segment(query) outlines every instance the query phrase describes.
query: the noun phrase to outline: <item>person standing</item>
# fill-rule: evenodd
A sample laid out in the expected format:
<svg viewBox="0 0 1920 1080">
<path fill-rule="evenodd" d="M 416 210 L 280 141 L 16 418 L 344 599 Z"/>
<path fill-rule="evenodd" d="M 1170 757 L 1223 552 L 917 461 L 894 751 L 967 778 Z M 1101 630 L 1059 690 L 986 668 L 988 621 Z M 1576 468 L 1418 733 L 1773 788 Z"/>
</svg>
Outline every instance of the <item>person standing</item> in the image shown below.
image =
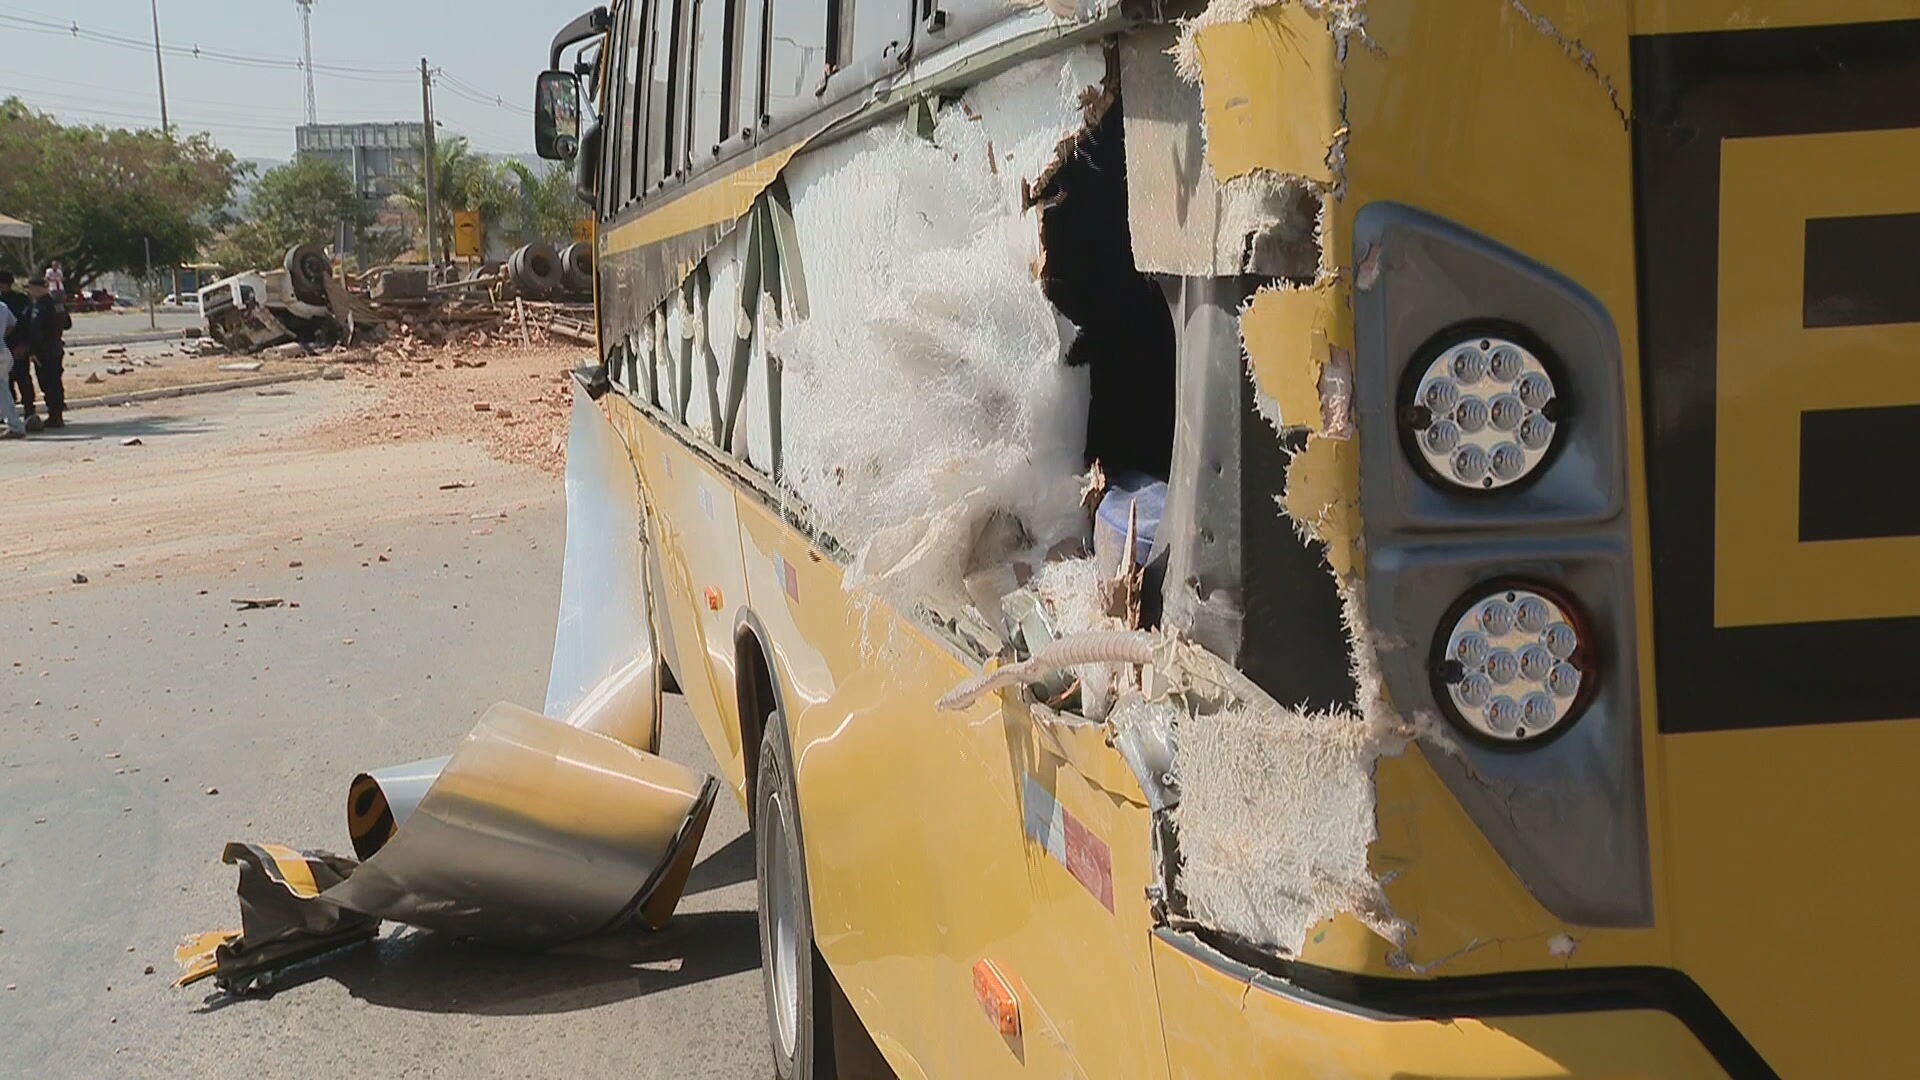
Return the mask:
<svg viewBox="0 0 1920 1080">
<path fill-rule="evenodd" d="M 38 377 L 40 390 L 46 401 L 48 415 L 44 426 L 56 429 L 64 427 L 64 388 L 63 384 L 64 332 L 72 327 L 71 317 L 54 297 L 45 278 L 34 278 L 27 283 L 31 302 L 25 322 L 24 338 Z"/>
<path fill-rule="evenodd" d="M 0 372 L 6 375 L 4 388 L 0 390 L 0 425 L 0 440 L 23 438 L 26 433 L 25 425 L 13 399 L 11 374 L 16 361 L 10 348 L 0 346 Z M 0 337 L 11 336 L 17 326 L 17 322 L 9 306 L 0 303 Z"/>
<path fill-rule="evenodd" d="M 54 260 L 47 269 L 44 276 L 51 294 L 58 300 L 64 301 L 65 296 L 65 287 L 64 272 L 59 260 Z"/>
<path fill-rule="evenodd" d="M 41 431 L 42 423 L 36 411 L 36 396 L 31 364 L 24 337 L 26 316 L 31 304 L 29 296 L 17 288 L 14 276 L 10 271 L 0 270 L 0 304 L 7 308 L 11 317 L 11 330 L 5 335 L 4 344 L 12 359 L 11 374 L 7 391 L 10 397 L 16 393 L 28 432 Z"/>
</svg>

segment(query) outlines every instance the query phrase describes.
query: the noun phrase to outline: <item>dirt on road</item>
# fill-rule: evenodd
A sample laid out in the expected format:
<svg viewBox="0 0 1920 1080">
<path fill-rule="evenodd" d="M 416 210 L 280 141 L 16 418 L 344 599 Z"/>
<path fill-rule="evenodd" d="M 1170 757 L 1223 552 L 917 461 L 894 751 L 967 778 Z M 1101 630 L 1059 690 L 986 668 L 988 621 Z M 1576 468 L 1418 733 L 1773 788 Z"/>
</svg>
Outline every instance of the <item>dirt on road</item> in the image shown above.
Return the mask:
<svg viewBox="0 0 1920 1080">
<path fill-rule="evenodd" d="M 567 419 L 571 401 L 569 369 L 592 358 L 590 353 L 575 349 L 502 347 L 488 344 L 451 346 L 408 353 L 389 352 L 386 359 L 338 365 L 347 382 L 376 392 L 367 404 L 321 424 L 315 433 L 323 446 L 352 446 L 380 440 L 397 441 L 452 438 L 483 445 L 501 460 L 534 466 L 555 476 L 563 473 Z"/>
<path fill-rule="evenodd" d="M 355 364 L 343 381 L 312 380 L 125 406 L 74 410 L 66 429 L 0 445 L 0 505 L 7 525 L 0 532 L 0 589 L 51 588 L 74 581 L 231 564 L 224 554 L 260 540 L 339 535 L 377 521 L 494 513 L 561 495 L 570 370 L 587 354 L 573 348 L 498 349 L 468 358 L 453 349 L 428 362 Z"/>
</svg>

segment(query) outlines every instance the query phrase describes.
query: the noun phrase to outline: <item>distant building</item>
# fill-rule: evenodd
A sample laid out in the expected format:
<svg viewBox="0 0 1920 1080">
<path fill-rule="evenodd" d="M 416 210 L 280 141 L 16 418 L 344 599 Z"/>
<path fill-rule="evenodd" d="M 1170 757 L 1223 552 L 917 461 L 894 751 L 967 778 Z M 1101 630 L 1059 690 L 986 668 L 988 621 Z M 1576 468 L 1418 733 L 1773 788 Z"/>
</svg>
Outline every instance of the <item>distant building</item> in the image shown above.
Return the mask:
<svg viewBox="0 0 1920 1080">
<path fill-rule="evenodd" d="M 389 208 L 387 200 L 399 190 L 399 180 L 424 166 L 425 126 L 420 121 L 299 125 L 296 129 L 296 151 L 298 158 L 315 158 L 335 163 L 351 175 L 356 189 L 376 218 L 375 230 L 393 237 L 395 246 L 410 246 L 413 242 L 411 225 L 406 215 Z M 357 245 L 344 229 L 334 246 L 341 255 L 354 251 Z"/>
<path fill-rule="evenodd" d="M 336 163 L 350 174 L 360 195 L 377 209 L 398 189 L 397 179 L 422 166 L 425 129 L 420 121 L 406 122 L 322 124 L 301 125 L 296 128 L 296 152 L 300 158 L 318 158 Z"/>
</svg>

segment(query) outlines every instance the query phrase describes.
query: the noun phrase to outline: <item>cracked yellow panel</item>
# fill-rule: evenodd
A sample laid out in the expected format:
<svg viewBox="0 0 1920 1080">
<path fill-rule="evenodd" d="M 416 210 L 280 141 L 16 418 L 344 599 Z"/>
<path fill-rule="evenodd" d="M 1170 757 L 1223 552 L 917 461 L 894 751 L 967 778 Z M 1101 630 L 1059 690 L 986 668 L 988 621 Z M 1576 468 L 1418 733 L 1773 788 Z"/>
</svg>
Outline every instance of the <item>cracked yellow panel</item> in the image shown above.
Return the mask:
<svg viewBox="0 0 1920 1080">
<path fill-rule="evenodd" d="M 1293 457 L 1288 467 L 1283 507 L 1294 522 L 1325 543 L 1328 561 L 1336 576 L 1344 580 L 1352 574 L 1357 564 L 1355 548 L 1360 535 L 1358 442 L 1351 440 L 1334 440 L 1310 436 L 1306 448 Z"/>
<path fill-rule="evenodd" d="M 1223 182 L 1261 169 L 1325 184 L 1333 181 L 1328 155 L 1340 124 L 1334 37 L 1322 18 L 1293 3 L 1264 8 L 1249 21 L 1211 25 L 1196 33 L 1195 44 L 1201 63 L 1208 161 L 1215 178 Z"/>
<path fill-rule="evenodd" d="M 1329 358 L 1331 345 L 1350 350 L 1350 337 L 1345 331 L 1340 293 L 1334 286 L 1325 285 L 1307 289 L 1270 289 L 1257 293 L 1241 317 L 1240 328 L 1255 388 L 1278 404 L 1280 428 L 1302 428 L 1314 434 L 1325 434 L 1326 418 L 1320 393 L 1321 373 Z"/>
<path fill-rule="evenodd" d="M 1510 14 L 1519 17 L 1519 26 L 1508 20 L 1514 31 L 1528 29 L 1559 44 L 1570 60 L 1587 69 L 1592 77 L 1603 84 L 1624 114 L 1631 115 L 1631 90 L 1627 18 L 1619 4 L 1596 4 L 1589 0 L 1505 0 Z"/>
</svg>

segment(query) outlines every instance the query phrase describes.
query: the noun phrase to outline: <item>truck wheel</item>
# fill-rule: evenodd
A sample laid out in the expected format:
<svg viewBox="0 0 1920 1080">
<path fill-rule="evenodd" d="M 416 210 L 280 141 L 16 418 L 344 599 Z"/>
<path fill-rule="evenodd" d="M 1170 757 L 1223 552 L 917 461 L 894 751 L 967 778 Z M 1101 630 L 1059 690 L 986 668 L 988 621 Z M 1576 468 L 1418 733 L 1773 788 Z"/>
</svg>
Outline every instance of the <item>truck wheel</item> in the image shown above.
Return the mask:
<svg viewBox="0 0 1920 1080">
<path fill-rule="evenodd" d="M 315 244 L 304 244 L 289 249 L 282 264 L 289 277 L 289 283 L 296 298 L 306 303 L 324 307 L 328 305 L 327 280 L 331 275 L 332 265 L 322 246 Z"/>
<path fill-rule="evenodd" d="M 783 717 L 776 711 L 768 719 L 760 750 L 755 793 L 754 825 L 763 980 L 777 1080 L 831 1080 L 835 1075 L 827 972 L 815 952 L 810 903 L 792 763 Z"/>
</svg>

